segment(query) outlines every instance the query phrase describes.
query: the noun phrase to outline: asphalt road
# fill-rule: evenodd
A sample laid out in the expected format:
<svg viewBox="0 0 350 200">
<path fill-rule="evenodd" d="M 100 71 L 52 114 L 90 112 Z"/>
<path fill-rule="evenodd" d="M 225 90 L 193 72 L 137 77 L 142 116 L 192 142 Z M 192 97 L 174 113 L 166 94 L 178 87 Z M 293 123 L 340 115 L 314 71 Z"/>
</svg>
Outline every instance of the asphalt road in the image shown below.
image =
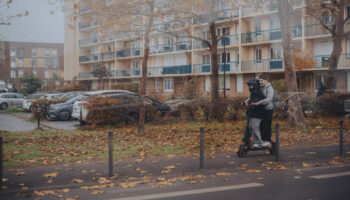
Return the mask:
<svg viewBox="0 0 350 200">
<path fill-rule="evenodd" d="M 25 112 L 11 113 L 0 112 L 0 130 L 4 131 L 13 132 L 23 132 L 32 131 L 37 128 L 37 122 L 33 122 L 29 121 L 33 114 Z M 46 129 L 72 130 L 75 130 L 79 125 L 79 121 L 49 121 L 43 120 L 45 121 L 41 121 L 42 127 Z"/>
</svg>

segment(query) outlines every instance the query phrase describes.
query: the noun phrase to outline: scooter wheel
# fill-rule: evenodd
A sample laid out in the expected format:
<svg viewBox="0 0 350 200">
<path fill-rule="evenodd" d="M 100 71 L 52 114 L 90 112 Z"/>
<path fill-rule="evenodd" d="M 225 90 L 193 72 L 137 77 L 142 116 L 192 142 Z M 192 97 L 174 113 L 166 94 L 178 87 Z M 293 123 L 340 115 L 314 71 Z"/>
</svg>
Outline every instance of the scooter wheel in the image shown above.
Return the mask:
<svg viewBox="0 0 350 200">
<path fill-rule="evenodd" d="M 271 155 L 275 155 L 276 151 L 276 143 L 272 142 L 271 147 L 269 150 Z"/>
<path fill-rule="evenodd" d="M 237 153 L 238 157 L 243 158 L 247 156 L 246 146 L 244 145 L 240 145 L 238 150 Z"/>
</svg>

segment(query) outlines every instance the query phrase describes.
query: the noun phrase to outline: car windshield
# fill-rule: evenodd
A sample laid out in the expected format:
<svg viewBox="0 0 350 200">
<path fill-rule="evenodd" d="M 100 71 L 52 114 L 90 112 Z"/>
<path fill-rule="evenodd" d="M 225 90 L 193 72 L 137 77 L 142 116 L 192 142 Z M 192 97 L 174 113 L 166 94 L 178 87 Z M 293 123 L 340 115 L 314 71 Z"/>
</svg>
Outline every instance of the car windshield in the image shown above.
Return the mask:
<svg viewBox="0 0 350 200">
<path fill-rule="evenodd" d="M 81 100 L 82 98 L 82 96 L 77 96 L 73 98 L 72 98 L 65 102 L 68 103 L 73 103 L 77 100 Z"/>
</svg>

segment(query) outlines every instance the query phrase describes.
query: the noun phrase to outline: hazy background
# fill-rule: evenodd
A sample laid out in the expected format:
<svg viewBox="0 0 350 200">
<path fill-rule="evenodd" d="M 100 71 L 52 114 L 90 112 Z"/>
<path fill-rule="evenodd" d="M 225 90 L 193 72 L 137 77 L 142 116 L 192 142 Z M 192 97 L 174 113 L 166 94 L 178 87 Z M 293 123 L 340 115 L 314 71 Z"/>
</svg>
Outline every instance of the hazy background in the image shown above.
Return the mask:
<svg viewBox="0 0 350 200">
<path fill-rule="evenodd" d="M 62 43 L 63 43 L 64 39 L 64 16 L 58 3 L 52 5 L 47 2 L 52 2 L 52 0 L 13 0 L 13 2 L 9 8 L 2 8 L 1 13 L 9 15 L 16 15 L 19 13 L 23 13 L 28 10 L 30 15 L 19 18 L 15 18 L 11 20 L 11 25 L 8 26 L 4 25 L 0 25 L 0 30 L 1 40 L 9 41 L 30 42 Z"/>
</svg>

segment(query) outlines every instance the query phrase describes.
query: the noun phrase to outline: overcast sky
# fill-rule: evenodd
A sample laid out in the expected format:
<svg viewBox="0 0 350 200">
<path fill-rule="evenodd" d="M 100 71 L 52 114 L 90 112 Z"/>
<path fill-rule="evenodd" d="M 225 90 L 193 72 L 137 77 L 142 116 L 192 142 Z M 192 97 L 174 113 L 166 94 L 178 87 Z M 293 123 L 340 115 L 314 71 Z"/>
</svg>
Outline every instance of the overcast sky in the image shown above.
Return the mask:
<svg viewBox="0 0 350 200">
<path fill-rule="evenodd" d="M 13 4 L 11 4 L 10 8 L 5 10 L 8 14 L 15 15 L 22 12 L 29 11 L 29 15 L 20 18 L 16 18 L 11 21 L 11 25 L 7 26 L 0 26 L 0 32 L 2 40 L 10 41 L 31 42 L 61 43 L 63 43 L 64 39 L 64 16 L 62 11 L 58 7 L 58 5 L 50 5 L 48 0 L 13 0 Z M 53 14 L 49 13 L 54 10 Z"/>
</svg>

